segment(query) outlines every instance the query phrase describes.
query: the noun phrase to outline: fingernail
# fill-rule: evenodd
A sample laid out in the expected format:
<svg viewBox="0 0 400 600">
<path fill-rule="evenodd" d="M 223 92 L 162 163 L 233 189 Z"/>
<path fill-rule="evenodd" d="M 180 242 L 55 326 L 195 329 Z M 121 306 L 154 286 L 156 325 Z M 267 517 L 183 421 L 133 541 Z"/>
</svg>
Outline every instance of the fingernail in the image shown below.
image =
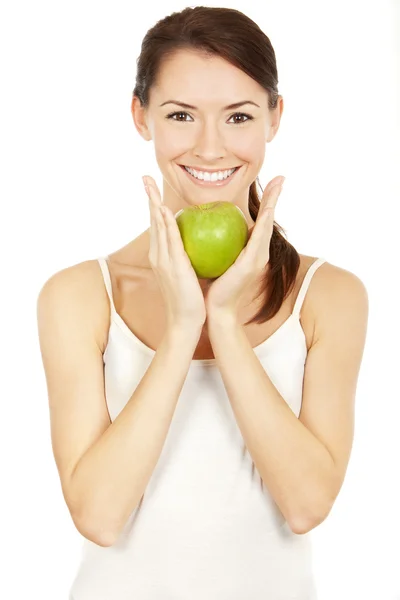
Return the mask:
<svg viewBox="0 0 400 600">
<path fill-rule="evenodd" d="M 145 176 L 143 176 L 142 179 L 145 189 L 147 194 L 149 195 L 149 189 L 147 184 L 147 180 Z"/>
</svg>

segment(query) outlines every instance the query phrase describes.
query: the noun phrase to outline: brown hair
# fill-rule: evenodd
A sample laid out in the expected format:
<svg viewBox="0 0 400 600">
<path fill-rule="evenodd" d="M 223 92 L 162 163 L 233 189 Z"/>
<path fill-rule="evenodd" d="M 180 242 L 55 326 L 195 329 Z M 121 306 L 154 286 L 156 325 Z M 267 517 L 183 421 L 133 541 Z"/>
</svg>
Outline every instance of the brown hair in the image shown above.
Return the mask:
<svg viewBox="0 0 400 600">
<path fill-rule="evenodd" d="M 275 52 L 269 39 L 255 22 L 238 10 L 226 8 L 198 6 L 186 8 L 179 12 L 175 12 L 157 22 L 147 33 L 142 42 L 141 52 L 137 62 L 136 84 L 133 93 L 140 100 L 141 106 L 147 108 L 149 104 L 149 91 L 154 84 L 163 60 L 167 59 L 180 50 L 194 50 L 211 57 L 218 56 L 239 68 L 260 84 L 268 93 L 268 109 L 275 110 L 279 97 L 277 86 L 278 80 Z M 264 293 L 264 300 L 260 310 L 245 324 L 256 323 L 261 324 L 272 318 L 279 310 L 284 300 L 292 290 L 300 264 L 300 257 L 296 250 L 284 237 L 285 230 L 274 221 L 273 231 L 270 246 L 270 258 L 259 291 L 254 300 Z M 260 186 L 258 178 L 250 186 L 248 207 L 251 218 L 255 221 L 260 207 L 260 199 L 257 192 L 256 181 Z"/>
</svg>

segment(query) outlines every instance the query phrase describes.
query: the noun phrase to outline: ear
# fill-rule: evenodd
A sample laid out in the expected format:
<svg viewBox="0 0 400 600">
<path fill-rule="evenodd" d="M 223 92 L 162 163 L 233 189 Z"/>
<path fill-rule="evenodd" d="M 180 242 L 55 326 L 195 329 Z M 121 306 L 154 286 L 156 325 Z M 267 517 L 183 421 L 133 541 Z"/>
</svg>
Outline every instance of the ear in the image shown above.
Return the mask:
<svg viewBox="0 0 400 600">
<path fill-rule="evenodd" d="M 147 112 L 145 108 L 141 106 L 140 99 L 135 95 L 132 100 L 131 107 L 131 111 L 135 127 L 141 136 L 147 141 L 151 140 L 151 134 L 147 122 Z"/>
<path fill-rule="evenodd" d="M 276 108 L 271 112 L 272 117 L 271 120 L 271 124 L 266 141 L 267 143 L 271 142 L 274 138 L 279 128 L 280 122 L 284 107 L 283 97 L 279 95 Z"/>
</svg>

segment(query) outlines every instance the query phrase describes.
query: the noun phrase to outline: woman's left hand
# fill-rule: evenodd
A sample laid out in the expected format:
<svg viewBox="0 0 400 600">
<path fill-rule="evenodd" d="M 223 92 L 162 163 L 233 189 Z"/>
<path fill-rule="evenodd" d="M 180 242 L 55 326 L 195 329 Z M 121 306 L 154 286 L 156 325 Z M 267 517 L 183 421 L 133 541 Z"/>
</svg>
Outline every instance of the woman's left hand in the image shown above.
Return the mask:
<svg viewBox="0 0 400 600">
<path fill-rule="evenodd" d="M 210 285 L 205 300 L 207 315 L 227 315 L 233 318 L 237 317 L 241 297 L 246 288 L 257 280 L 268 265 L 270 253 L 270 242 L 273 230 L 274 214 L 276 204 L 282 189 L 284 177 L 279 176 L 270 181 L 264 191 L 257 217 L 248 242 L 235 261 L 225 272 Z"/>
</svg>

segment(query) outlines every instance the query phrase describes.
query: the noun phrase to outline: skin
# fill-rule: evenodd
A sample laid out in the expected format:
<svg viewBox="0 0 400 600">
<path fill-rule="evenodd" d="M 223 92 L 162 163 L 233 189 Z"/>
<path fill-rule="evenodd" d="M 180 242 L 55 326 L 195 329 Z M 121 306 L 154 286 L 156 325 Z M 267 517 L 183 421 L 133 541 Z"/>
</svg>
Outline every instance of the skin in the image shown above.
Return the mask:
<svg viewBox="0 0 400 600">
<path fill-rule="evenodd" d="M 268 93 L 255 81 L 245 73 L 225 60 L 218 57 L 208 57 L 198 52 L 180 50 L 162 64 L 156 85 L 151 88 L 148 109 L 141 107 L 139 99 L 135 96 L 132 101 L 131 110 L 135 127 L 144 140 L 153 141 L 157 163 L 163 176 L 162 193 L 164 204 L 169 207 L 173 214 L 186 207 L 215 201 L 227 201 L 235 203 L 243 212 L 249 227 L 254 225 L 248 210 L 249 188 L 260 172 L 265 156 L 266 144 L 273 140 L 278 130 L 283 109 L 283 100 L 280 95 L 275 111 L 268 110 Z M 203 188 L 192 183 L 181 168 L 180 164 L 223 170 L 243 165 L 232 182 L 224 187 Z M 150 267 L 147 257 L 150 243 L 149 228 L 140 237 L 141 253 L 145 267 Z M 225 106 L 246 100 L 254 101 L 259 107 L 247 104 L 235 109 L 224 110 Z M 187 109 L 175 104 L 159 105 L 171 99 L 196 106 L 197 110 Z M 242 112 L 252 116 L 252 120 L 233 114 Z M 202 288 L 207 287 L 207 280 L 198 280 Z M 172 112 L 179 112 L 172 119 L 165 118 Z"/>
</svg>

